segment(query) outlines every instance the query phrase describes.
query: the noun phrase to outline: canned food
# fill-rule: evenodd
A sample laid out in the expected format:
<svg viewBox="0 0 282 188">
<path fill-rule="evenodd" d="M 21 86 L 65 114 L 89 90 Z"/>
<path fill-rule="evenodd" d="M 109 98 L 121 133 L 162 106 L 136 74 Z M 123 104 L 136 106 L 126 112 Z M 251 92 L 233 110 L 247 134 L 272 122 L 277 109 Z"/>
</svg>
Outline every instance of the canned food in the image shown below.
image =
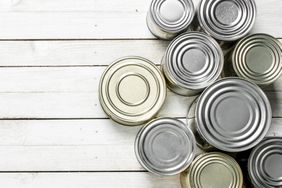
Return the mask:
<svg viewBox="0 0 282 188">
<path fill-rule="evenodd" d="M 147 15 L 147 25 L 152 34 L 159 38 L 168 40 L 173 38 L 178 34 L 187 30 L 192 22 L 195 14 L 195 10 L 194 5 L 192 0 L 153 0 Z"/>
<path fill-rule="evenodd" d="M 217 82 L 205 90 L 199 98 L 198 101 L 195 112 L 196 120 L 196 129 L 201 138 L 210 145 L 218 149 L 228 152 L 240 152 L 245 151 L 254 147 L 263 139 L 269 130 L 272 118 L 272 113 L 270 103 L 264 92 L 256 85 L 248 81 L 238 78 L 226 78 L 228 79 L 223 79 Z"/>
<path fill-rule="evenodd" d="M 189 32 L 179 36 L 174 40 L 170 44 L 163 58 L 161 67 L 164 74 L 166 78 L 168 86 L 172 91 L 178 94 L 188 96 L 197 94 L 213 83 L 219 78 L 221 73 L 223 69 L 224 59 L 223 53 L 218 43 L 213 39 L 209 36 L 203 33 L 197 32 Z"/>
<path fill-rule="evenodd" d="M 225 154 L 216 152 L 206 153 L 198 156 L 192 163 L 187 171 L 181 174 L 180 176 L 182 188 L 242 188 L 243 184 L 243 177 L 241 169 L 238 163 L 231 157 Z"/>
<path fill-rule="evenodd" d="M 223 41 L 234 41 L 239 39 L 247 35 L 252 28 L 255 22 L 256 16 L 256 5 L 254 0 L 201 0 L 197 11 L 198 21 L 201 27 L 204 31 L 212 36 L 218 40 Z"/>
<path fill-rule="evenodd" d="M 237 75 L 257 84 L 262 85 L 267 85 L 271 84 L 281 77 L 282 71 L 282 45 L 280 41 L 269 35 L 265 34 L 254 34 L 243 39 L 237 44 L 230 58 L 227 66 L 230 73 L 229 74 L 235 73 Z"/>
<path fill-rule="evenodd" d="M 194 136 L 188 127 L 182 122 L 174 119 L 168 118 L 162 118 L 153 121 L 149 123 L 141 129 L 136 138 L 135 145 L 135 150 L 136 156 L 138 160 L 143 167 L 149 171 L 158 175 L 175 175 L 180 173 L 186 169 L 190 164 L 193 160 L 196 147 L 195 142 Z"/>
<path fill-rule="evenodd" d="M 260 143 L 252 152 L 250 156 L 248 165 L 249 173 L 250 178 L 255 188 L 281 188 L 282 186 L 282 139 L 281 137 L 279 138 L 269 138 Z"/>
<path fill-rule="evenodd" d="M 101 105 L 107 115 L 117 122 L 126 125 L 139 125 L 145 123 L 153 118 L 155 115 L 161 108 L 165 100 L 166 94 L 166 87 L 165 80 L 160 71 L 153 63 L 146 59 L 139 57 L 126 57 L 115 62 L 106 69 L 101 78 L 99 88 L 99 97 Z"/>
</svg>

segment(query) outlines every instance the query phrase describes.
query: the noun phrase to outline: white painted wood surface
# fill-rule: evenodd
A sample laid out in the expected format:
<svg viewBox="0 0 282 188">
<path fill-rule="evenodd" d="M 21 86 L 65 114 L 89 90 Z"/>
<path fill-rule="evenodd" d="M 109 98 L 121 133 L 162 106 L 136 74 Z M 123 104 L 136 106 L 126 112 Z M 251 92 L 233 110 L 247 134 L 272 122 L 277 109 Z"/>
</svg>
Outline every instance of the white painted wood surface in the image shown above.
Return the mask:
<svg viewBox="0 0 282 188">
<path fill-rule="evenodd" d="M 109 120 L 99 105 L 98 94 L 98 83 L 103 70 L 113 61 L 123 56 L 136 55 L 146 57 L 158 65 L 169 42 L 157 40 L 151 35 L 146 26 L 145 16 L 151 0 L 47 0 L 0 0 L 0 181 L 4 188 L 62 188 L 66 187 L 71 188 L 79 187 L 84 188 L 96 187 L 107 188 L 113 187 L 122 188 L 126 187 L 147 188 L 180 188 L 178 176 L 165 178 L 154 176 L 148 173 L 140 166 L 135 157 L 133 147 L 135 136 L 140 127 L 124 127 Z M 278 38 L 282 38 L 282 0 L 256 0 L 258 7 L 258 17 L 256 25 L 252 32 L 265 32 L 272 34 Z M 265 89 L 270 99 L 273 110 L 273 124 L 268 134 L 282 136 L 282 78 L 272 86 Z M 180 97 L 169 91 L 166 103 L 158 116 L 165 116 L 181 118 L 184 122 L 190 104 L 195 98 Z"/>
</svg>

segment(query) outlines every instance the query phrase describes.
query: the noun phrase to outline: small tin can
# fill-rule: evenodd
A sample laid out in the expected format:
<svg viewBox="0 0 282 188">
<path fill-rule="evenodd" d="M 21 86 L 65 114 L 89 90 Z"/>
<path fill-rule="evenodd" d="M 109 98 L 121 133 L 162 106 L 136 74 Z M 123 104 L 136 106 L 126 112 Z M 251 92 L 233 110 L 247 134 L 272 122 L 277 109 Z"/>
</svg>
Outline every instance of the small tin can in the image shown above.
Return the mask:
<svg viewBox="0 0 282 188">
<path fill-rule="evenodd" d="M 146 59 L 139 57 L 126 57 L 115 62 L 106 69 L 101 78 L 99 88 L 99 97 L 101 105 L 107 115 L 115 121 L 124 125 L 139 125 L 147 122 L 152 119 L 161 108 L 166 98 L 166 85 L 165 80 L 159 69 L 153 63 Z"/>
<path fill-rule="evenodd" d="M 256 146 L 265 136 L 269 130 L 272 118 L 272 113 L 270 103 L 264 92 L 256 85 L 246 80 L 238 78 L 225 78 L 217 82 L 205 90 L 199 98 L 197 103 L 195 112 L 196 128 L 195 128 L 204 145 L 209 145 L 217 149 L 228 152 L 240 152 L 248 150 Z M 203 145 L 199 141 L 198 143 L 199 147 Z"/>
<path fill-rule="evenodd" d="M 136 138 L 135 145 L 135 151 L 137 159 L 144 168 L 153 173 L 159 175 L 167 176 L 179 174 L 185 170 L 189 166 L 192 161 L 194 157 L 196 148 L 195 139 L 193 134 L 187 126 L 182 122 L 178 120 L 169 118 L 162 118 L 150 122 L 140 130 Z"/>
<path fill-rule="evenodd" d="M 248 168 L 250 178 L 252 183 L 255 188 L 281 188 L 282 186 L 282 138 L 268 138 L 266 139 L 257 146 L 252 152 L 249 159 Z"/>
<path fill-rule="evenodd" d="M 186 172 L 183 172 L 180 177 L 182 188 L 238 188 L 242 188 L 243 184 L 243 178 L 242 171 L 238 163 L 231 157 L 225 154 L 217 152 L 213 152 L 211 153 L 207 153 L 199 155 L 192 163 Z"/>
<path fill-rule="evenodd" d="M 189 32 L 179 36 L 174 40 L 172 41 L 167 49 L 162 61 L 161 68 L 164 74 L 167 81 L 168 87 L 174 92 L 181 95 L 188 96 L 195 95 L 201 92 L 207 87 L 216 81 L 220 76 L 222 72 L 224 63 L 224 58 L 223 53 L 220 47 L 216 41 L 209 36 L 203 33 L 197 32 Z"/>
<path fill-rule="evenodd" d="M 259 85 L 269 85 L 279 79 L 282 73 L 282 45 L 280 41 L 269 35 L 265 34 L 255 34 L 247 37 L 238 42 L 235 48 L 232 53 L 228 58 L 224 70 L 227 76 L 234 75 L 244 78 Z"/>
<path fill-rule="evenodd" d="M 252 28 L 255 22 L 256 16 L 256 5 L 254 0 L 201 0 L 198 8 L 197 15 L 199 24 L 202 30 L 209 34 L 213 37 L 220 41 L 234 41 L 239 39 L 247 35 Z"/>
<path fill-rule="evenodd" d="M 194 5 L 192 0 L 152 0 L 147 16 L 147 25 L 152 34 L 161 39 L 169 40 L 173 38 L 180 33 L 187 31 L 193 20 L 195 14 L 195 10 Z"/>
</svg>

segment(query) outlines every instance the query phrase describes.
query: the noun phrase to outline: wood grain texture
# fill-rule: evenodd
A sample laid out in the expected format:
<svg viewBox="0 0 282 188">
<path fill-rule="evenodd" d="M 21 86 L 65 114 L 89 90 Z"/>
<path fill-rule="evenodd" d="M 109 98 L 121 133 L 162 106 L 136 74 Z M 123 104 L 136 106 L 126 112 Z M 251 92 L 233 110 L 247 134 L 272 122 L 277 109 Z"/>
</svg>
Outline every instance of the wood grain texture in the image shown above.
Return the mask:
<svg viewBox="0 0 282 188">
<path fill-rule="evenodd" d="M 179 176 L 169 177 L 161 177 L 153 176 L 147 173 L 137 172 L 139 173 L 38 173 L 40 174 L 34 173 L 0 173 L 0 180 L 2 185 L 5 185 L 5 188 L 52 188 L 97 188 L 113 188 L 111 187 L 120 188 L 126 188 L 130 187 L 139 188 L 180 188 L 179 180 Z"/>
<path fill-rule="evenodd" d="M 152 39 L 154 38 L 147 28 L 145 19 L 147 10 L 149 8 L 150 0 L 139 1 L 139 0 L 126 1 L 120 0 L 115 0 L 112 6 L 112 2 L 105 2 L 101 0 L 86 1 L 80 4 L 76 1 L 72 0 L 70 2 L 66 0 L 58 1 L 53 0 L 49 2 L 44 1 L 26 0 L 13 0 L 11 1 L 2 1 L 0 10 L 1 15 L 0 20 L 0 35 L 2 39 L 83 39 L 87 38 L 96 39 Z M 280 0 L 272 0 L 268 1 L 262 0 L 256 0 L 258 9 L 258 17 L 253 32 L 265 32 L 273 35 L 277 37 L 282 36 L 282 32 L 279 26 L 282 24 L 281 15 L 281 4 Z M 199 4 L 197 0 L 194 4 Z"/>
</svg>

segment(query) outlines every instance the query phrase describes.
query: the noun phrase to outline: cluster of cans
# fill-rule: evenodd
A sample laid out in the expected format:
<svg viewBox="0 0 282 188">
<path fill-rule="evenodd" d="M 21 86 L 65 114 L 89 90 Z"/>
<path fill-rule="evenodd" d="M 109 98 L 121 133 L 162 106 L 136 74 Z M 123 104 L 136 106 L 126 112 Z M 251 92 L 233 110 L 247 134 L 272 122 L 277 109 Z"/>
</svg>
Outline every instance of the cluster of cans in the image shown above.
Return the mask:
<svg viewBox="0 0 282 188">
<path fill-rule="evenodd" d="M 276 137 L 265 137 L 271 125 L 272 112 L 269 100 L 261 88 L 271 85 L 282 75 L 282 45 L 278 40 L 268 34 L 255 34 L 247 36 L 254 24 L 256 17 L 256 5 L 254 0 L 201 0 L 196 10 L 192 0 L 153 0 L 147 15 L 147 25 L 151 32 L 160 39 L 172 40 L 169 45 L 163 57 L 160 70 L 155 64 L 144 58 L 138 57 L 126 57 L 118 60 L 109 66 L 101 77 L 99 89 L 100 102 L 105 112 L 115 121 L 123 125 L 132 126 L 145 124 L 138 133 L 135 143 L 135 151 L 137 159 L 143 167 L 152 173 L 165 176 L 181 174 L 180 179 L 183 188 L 241 188 L 245 187 L 266 188 L 282 188 L 282 138 Z M 187 114 L 187 122 L 171 118 L 154 118 L 162 107 L 166 98 L 166 87 L 177 94 L 184 96 L 192 96 L 200 94 Z M 249 155 L 242 155 L 250 151 Z M 200 153 L 197 148 L 202 148 Z M 242 173 L 246 170 L 247 174 Z"/>
</svg>

